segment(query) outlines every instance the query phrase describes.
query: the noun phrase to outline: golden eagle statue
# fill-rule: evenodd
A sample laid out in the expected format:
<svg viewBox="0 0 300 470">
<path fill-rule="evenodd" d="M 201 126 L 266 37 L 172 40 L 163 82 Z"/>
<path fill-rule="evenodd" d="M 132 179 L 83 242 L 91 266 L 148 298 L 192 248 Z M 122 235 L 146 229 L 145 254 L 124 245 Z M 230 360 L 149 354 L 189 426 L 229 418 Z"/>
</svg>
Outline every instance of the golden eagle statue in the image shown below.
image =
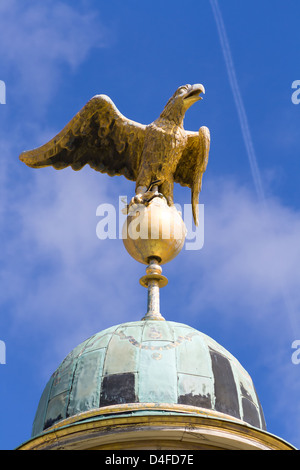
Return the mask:
<svg viewBox="0 0 300 470">
<path fill-rule="evenodd" d="M 183 119 L 188 108 L 197 101 L 201 99 L 200 95 L 205 92 L 202 84 L 180 86 L 167 103 L 158 119 L 148 125 L 143 125 L 128 119 L 121 114 L 110 98 L 105 95 L 96 95 L 77 113 L 58 135 L 41 147 L 20 153 L 20 160 L 30 167 L 37 168 L 52 166 L 56 169 L 62 169 L 70 166 L 75 170 L 79 170 L 87 164 L 95 170 L 112 176 L 122 175 L 136 183 L 134 202 L 145 202 L 151 193 L 158 192 L 165 197 L 169 205 L 173 205 L 173 188 L 174 182 L 190 187 L 192 192 L 192 204 L 194 221 L 198 226 L 198 200 L 202 182 L 202 177 L 207 165 L 210 143 L 210 134 L 208 128 L 204 126 L 197 132 L 186 131 L 183 127 Z"/>
</svg>

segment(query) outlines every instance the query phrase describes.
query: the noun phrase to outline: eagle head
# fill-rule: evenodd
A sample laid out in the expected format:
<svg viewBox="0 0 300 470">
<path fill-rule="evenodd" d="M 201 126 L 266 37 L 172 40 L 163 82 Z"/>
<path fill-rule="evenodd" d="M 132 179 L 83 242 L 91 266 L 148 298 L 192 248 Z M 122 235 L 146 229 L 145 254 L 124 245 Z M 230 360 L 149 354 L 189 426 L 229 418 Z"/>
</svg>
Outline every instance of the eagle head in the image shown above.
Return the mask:
<svg viewBox="0 0 300 470">
<path fill-rule="evenodd" d="M 188 109 L 196 102 L 202 99 L 201 94 L 205 94 L 205 87 L 201 84 L 193 84 L 195 85 L 185 84 L 187 85 L 180 86 L 173 95 L 168 101 L 160 117 L 182 123 L 185 114 Z"/>
</svg>

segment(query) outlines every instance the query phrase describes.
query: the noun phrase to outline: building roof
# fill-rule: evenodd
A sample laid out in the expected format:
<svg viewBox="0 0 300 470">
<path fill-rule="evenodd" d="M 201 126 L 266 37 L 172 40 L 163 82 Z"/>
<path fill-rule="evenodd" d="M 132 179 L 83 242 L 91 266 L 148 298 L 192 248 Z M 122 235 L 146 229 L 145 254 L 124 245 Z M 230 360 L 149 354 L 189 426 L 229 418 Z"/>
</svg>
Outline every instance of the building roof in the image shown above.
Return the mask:
<svg viewBox="0 0 300 470">
<path fill-rule="evenodd" d="M 262 409 L 251 378 L 234 356 L 208 336 L 185 324 L 167 321 L 152 321 L 148 320 L 126 323 L 111 327 L 94 335 L 76 347 L 63 361 L 48 381 L 40 400 L 33 425 L 32 438 L 61 424 L 71 417 L 75 420 L 87 412 L 99 409 L 99 413 L 118 408 L 140 413 L 148 413 L 156 404 L 158 409 L 174 410 L 194 413 L 202 409 L 228 419 L 237 420 L 259 429 L 265 430 L 265 423 Z"/>
</svg>

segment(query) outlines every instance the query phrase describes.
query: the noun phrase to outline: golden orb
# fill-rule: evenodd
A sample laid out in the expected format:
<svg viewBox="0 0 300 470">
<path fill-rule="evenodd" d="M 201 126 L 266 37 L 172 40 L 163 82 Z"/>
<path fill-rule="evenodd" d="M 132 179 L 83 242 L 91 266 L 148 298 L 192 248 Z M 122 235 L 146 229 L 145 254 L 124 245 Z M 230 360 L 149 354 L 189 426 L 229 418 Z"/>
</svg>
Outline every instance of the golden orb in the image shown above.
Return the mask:
<svg viewBox="0 0 300 470">
<path fill-rule="evenodd" d="M 122 235 L 124 245 L 129 254 L 137 261 L 144 264 L 149 264 L 149 260 L 156 258 L 160 264 L 165 264 L 177 256 L 183 247 L 187 230 L 180 214 L 177 210 L 175 206 L 169 206 L 164 198 L 157 196 L 146 204 L 134 204 L 129 207 L 128 215 L 123 226 Z"/>
</svg>

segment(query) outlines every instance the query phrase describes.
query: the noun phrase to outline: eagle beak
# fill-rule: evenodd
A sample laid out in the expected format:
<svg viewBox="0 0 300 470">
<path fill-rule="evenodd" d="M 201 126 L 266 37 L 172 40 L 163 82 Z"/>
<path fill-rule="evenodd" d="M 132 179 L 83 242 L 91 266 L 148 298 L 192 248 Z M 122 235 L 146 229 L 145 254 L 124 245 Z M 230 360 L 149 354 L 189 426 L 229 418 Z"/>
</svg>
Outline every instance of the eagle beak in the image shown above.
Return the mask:
<svg viewBox="0 0 300 470">
<path fill-rule="evenodd" d="M 202 96 L 201 98 L 200 93 L 205 94 L 205 89 L 203 85 L 201 84 L 197 84 L 190 86 L 189 89 L 188 88 L 186 95 L 184 98 L 188 107 L 195 103 L 197 101 L 202 100 Z"/>
<path fill-rule="evenodd" d="M 187 91 L 187 94 L 185 98 L 186 99 L 192 98 L 198 100 L 203 98 L 199 96 L 201 93 L 205 94 L 205 89 L 203 85 L 201 84 L 194 84 L 196 85 L 192 85 Z"/>
</svg>

